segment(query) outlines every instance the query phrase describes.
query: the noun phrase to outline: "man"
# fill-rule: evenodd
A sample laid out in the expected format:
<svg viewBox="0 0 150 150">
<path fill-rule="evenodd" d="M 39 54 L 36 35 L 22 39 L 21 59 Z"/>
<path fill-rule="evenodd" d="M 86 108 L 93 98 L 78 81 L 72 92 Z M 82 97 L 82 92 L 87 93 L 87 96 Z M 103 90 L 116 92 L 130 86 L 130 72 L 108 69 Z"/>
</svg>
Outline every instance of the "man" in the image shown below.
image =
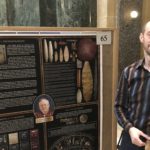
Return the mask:
<svg viewBox="0 0 150 150">
<path fill-rule="evenodd" d="M 37 115 L 35 116 L 39 118 L 42 117 L 51 117 L 49 116 L 53 115 L 51 111 L 50 106 L 49 100 L 44 97 L 41 97 L 38 103 L 39 108 L 40 112 L 38 112 L 34 115 Z"/>
<path fill-rule="evenodd" d="M 127 67 L 123 70 L 117 92 L 114 109 L 115 107 L 115 112 L 118 122 L 123 128 L 124 130 L 120 146 L 120 150 L 144 150 L 145 145 L 147 140 L 150 140 L 150 21 L 148 22 L 147 22 L 143 28 L 142 32 L 139 37 L 141 44 L 142 42 L 144 53 L 144 59 L 142 59 L 134 63 Z"/>
</svg>

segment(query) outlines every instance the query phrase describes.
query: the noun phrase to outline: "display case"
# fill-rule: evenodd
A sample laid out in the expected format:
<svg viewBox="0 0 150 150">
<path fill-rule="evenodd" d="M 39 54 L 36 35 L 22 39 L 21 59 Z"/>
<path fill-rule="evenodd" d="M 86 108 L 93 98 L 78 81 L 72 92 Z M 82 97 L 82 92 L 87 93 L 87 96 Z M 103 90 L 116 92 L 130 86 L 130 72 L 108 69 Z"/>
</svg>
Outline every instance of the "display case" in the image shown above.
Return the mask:
<svg viewBox="0 0 150 150">
<path fill-rule="evenodd" d="M 117 32 L 113 29 L 107 29 L 107 30 L 92 28 L 70 28 L 66 29 L 62 28 L 22 28 L 10 27 L 8 28 L 1 28 L 0 35 L 0 94 L 0 127 L 0 149 L 7 150 L 65 150 L 80 149 L 99 150 L 112 149 L 114 143 L 113 139 L 115 128 L 112 106 L 113 104 L 114 89 L 116 85 L 115 81 L 117 77 L 117 38 L 115 39 Z M 50 95 L 54 101 L 55 106 L 55 110 L 53 114 L 53 120 L 39 123 L 36 122 L 33 110 L 33 103 L 37 96 L 42 94 Z M 106 144 L 109 140 L 110 145 Z"/>
</svg>

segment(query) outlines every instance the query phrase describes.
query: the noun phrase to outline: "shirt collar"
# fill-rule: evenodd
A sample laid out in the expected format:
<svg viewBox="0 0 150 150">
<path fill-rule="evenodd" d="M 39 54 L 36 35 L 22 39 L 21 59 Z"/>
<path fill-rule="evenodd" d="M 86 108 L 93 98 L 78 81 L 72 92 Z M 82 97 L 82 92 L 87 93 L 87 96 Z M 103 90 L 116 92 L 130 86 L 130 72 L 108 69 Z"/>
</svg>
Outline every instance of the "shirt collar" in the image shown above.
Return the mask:
<svg viewBox="0 0 150 150">
<path fill-rule="evenodd" d="M 141 66 L 143 68 L 145 60 L 144 58 L 142 59 L 141 59 L 137 62 L 136 69 L 140 68 Z"/>
</svg>

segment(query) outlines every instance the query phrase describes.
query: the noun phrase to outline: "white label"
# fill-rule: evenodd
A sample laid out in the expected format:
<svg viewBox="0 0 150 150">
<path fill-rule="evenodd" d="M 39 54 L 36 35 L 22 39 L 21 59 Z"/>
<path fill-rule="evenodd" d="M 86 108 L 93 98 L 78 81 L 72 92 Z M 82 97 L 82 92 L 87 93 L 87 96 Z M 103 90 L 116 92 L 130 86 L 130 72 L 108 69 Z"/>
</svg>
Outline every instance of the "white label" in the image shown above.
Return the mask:
<svg viewBox="0 0 150 150">
<path fill-rule="evenodd" d="M 105 31 L 107 32 L 103 31 L 105 32 L 98 32 L 97 35 L 96 39 L 97 45 L 105 45 L 108 44 L 106 45 L 111 44 L 111 31 Z"/>
</svg>

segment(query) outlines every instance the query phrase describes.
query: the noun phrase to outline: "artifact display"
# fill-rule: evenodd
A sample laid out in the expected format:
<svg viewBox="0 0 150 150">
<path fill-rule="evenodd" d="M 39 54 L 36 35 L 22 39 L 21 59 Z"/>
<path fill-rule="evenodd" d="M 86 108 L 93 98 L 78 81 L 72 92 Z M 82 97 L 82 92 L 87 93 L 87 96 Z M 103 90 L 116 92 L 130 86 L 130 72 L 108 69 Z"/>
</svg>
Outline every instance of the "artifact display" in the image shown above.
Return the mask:
<svg viewBox="0 0 150 150">
<path fill-rule="evenodd" d="M 97 149 L 98 141 L 98 105 L 97 101 L 98 97 L 97 93 L 98 87 L 97 88 L 98 77 L 97 73 L 98 67 L 97 63 L 98 59 L 97 55 L 96 37 L 93 36 L 89 37 L 82 37 L 78 36 L 74 37 L 70 36 L 64 37 L 25 37 L 17 38 L 19 37 L 0 38 L 0 80 L 1 84 L 0 91 L 0 111 L 2 115 L 2 119 L 0 125 L 2 127 L 0 131 L 1 147 L 7 150 L 14 150 L 12 149 L 23 150 L 27 149 L 36 150 L 41 150 L 46 149 L 51 150 L 67 149 L 67 148 L 71 149 L 74 147 L 78 149 L 90 148 L 92 150 Z M 56 104 L 56 112 L 54 112 L 55 106 Z M 40 138 L 43 133 L 43 139 Z M 43 146 L 39 145 L 44 142 Z"/>
<path fill-rule="evenodd" d="M 27 31 L 13 31 L 12 37 L 10 32 L 6 35 L 1 36 L 2 32 L 0 32 L 0 103 L 0 149 L 5 150 L 70 150 L 74 149 L 79 150 L 99 150 L 102 144 L 103 108 L 103 99 L 102 94 L 105 98 L 106 93 L 101 92 L 103 87 L 100 85 L 102 77 L 100 71 L 103 65 L 99 59 L 104 55 L 100 55 L 100 51 L 101 49 L 97 42 L 97 31 L 86 32 L 66 31 Z M 106 46 L 106 52 L 112 48 L 111 46 Z M 107 79 L 111 79 L 107 73 Z M 112 67 L 107 70 L 111 71 Z M 107 87 L 105 83 L 104 88 Z"/>
<path fill-rule="evenodd" d="M 43 49 L 44 71 L 44 75 L 45 93 L 48 94 L 52 95 L 56 104 L 56 106 L 61 106 L 65 105 L 91 101 L 95 101 L 97 96 L 96 93 L 93 92 L 94 82 L 96 83 L 97 82 L 97 78 L 95 74 L 95 59 L 97 62 L 96 52 L 97 54 L 97 49 L 96 42 L 95 38 L 82 38 L 78 37 L 74 38 L 70 37 L 68 37 L 63 39 L 57 38 L 44 38 L 43 41 Z M 93 94 L 95 98 L 95 99 L 92 98 Z"/>
</svg>

